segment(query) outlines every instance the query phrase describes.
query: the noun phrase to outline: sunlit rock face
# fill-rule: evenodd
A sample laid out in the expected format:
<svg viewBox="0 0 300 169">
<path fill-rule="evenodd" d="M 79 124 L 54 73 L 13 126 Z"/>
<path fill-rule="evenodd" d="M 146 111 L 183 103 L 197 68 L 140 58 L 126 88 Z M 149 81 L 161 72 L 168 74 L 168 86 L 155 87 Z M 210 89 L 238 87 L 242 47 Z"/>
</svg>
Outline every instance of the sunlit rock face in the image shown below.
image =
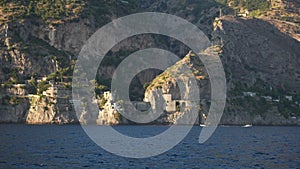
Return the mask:
<svg viewBox="0 0 300 169">
<path fill-rule="evenodd" d="M 30 103 L 30 107 L 25 116 L 26 118 L 25 122 L 29 124 L 49 124 L 54 123 L 61 124 L 76 123 L 79 121 L 78 120 L 75 113 L 73 105 L 73 101 L 70 96 L 71 96 L 71 90 L 70 90 L 58 85 L 51 85 L 47 90 L 43 92 L 41 96 L 37 95 L 30 95 L 29 97 Z"/>
</svg>

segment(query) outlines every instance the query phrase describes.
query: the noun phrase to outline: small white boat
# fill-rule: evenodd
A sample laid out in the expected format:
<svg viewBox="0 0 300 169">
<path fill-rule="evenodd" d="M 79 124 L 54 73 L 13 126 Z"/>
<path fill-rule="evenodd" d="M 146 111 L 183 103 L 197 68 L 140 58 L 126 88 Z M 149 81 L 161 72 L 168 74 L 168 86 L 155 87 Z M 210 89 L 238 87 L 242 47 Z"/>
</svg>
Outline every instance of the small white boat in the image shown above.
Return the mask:
<svg viewBox="0 0 300 169">
<path fill-rule="evenodd" d="M 241 127 L 247 128 L 252 127 L 252 124 L 247 124 Z"/>
<path fill-rule="evenodd" d="M 203 124 L 200 124 L 200 127 L 205 127 L 207 125 Z"/>
</svg>

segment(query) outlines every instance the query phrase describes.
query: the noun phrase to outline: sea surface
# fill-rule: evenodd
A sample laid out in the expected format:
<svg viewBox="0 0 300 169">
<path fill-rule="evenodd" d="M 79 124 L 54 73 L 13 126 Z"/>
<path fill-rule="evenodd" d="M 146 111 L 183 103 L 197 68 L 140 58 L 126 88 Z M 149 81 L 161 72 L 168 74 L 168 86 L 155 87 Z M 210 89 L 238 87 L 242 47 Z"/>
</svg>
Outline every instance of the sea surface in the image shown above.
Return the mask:
<svg viewBox="0 0 300 169">
<path fill-rule="evenodd" d="M 0 168 L 160 168 L 164 169 L 171 168 L 263 168 L 300 168 L 300 127 L 256 127 L 244 128 L 236 126 L 224 126 L 218 127 L 216 131 L 210 139 L 202 145 L 198 143 L 199 134 L 202 128 L 197 126 L 193 127 L 185 139 L 172 149 L 160 155 L 142 159 L 126 158 L 114 155 L 104 150 L 93 142 L 86 134 L 83 130 L 80 125 L 33 125 L 11 124 L 0 124 Z M 146 137 L 157 134 L 167 129 L 169 126 L 115 126 L 116 130 L 130 136 L 139 137 Z"/>
</svg>

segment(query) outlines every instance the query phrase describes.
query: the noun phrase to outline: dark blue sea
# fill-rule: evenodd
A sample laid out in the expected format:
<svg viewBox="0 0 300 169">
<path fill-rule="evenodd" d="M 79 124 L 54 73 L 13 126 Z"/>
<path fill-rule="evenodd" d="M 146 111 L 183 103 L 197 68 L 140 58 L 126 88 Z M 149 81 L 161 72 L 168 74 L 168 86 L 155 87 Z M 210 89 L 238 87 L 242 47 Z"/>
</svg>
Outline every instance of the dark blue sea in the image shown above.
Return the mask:
<svg viewBox="0 0 300 169">
<path fill-rule="evenodd" d="M 0 127 L 0 168 L 146 168 L 160 168 L 164 169 L 171 168 L 240 168 L 279 168 L 283 169 L 290 168 L 300 168 L 300 127 L 253 127 L 247 128 L 227 126 L 219 127 L 210 139 L 203 144 L 198 144 L 198 137 L 202 127 L 194 126 L 185 139 L 172 149 L 160 155 L 148 158 L 141 159 L 125 158 L 107 152 L 93 142 L 85 133 L 80 125 L 30 125 L 2 124 Z M 166 130 L 169 126 L 116 126 L 115 129 L 128 135 L 139 137 L 146 135 L 154 135 L 162 131 Z"/>
</svg>

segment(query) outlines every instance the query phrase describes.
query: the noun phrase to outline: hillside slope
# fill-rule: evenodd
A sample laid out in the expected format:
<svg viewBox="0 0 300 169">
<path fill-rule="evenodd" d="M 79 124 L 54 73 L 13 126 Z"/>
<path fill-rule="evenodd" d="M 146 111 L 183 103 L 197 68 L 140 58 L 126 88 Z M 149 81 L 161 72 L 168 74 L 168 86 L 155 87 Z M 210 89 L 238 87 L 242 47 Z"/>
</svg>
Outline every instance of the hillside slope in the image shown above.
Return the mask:
<svg viewBox="0 0 300 169">
<path fill-rule="evenodd" d="M 212 35 L 212 40 L 219 55 L 225 68 L 227 83 L 227 105 L 221 121 L 222 124 L 229 124 L 241 125 L 250 123 L 258 125 L 293 125 L 300 124 L 300 73 L 298 69 L 300 52 L 300 43 L 298 40 L 298 36 L 294 31 L 299 29 L 299 25 L 270 19 L 241 18 L 233 16 L 224 16 L 215 20 L 215 26 Z M 198 79 L 201 90 L 201 102 L 202 110 L 199 117 L 203 117 L 202 121 L 204 121 L 209 107 L 209 84 L 207 81 L 209 77 L 205 72 L 205 67 L 197 60 L 191 60 L 191 56 L 187 55 L 186 57 L 155 78 L 146 90 L 146 96 L 159 87 L 173 95 L 178 97 L 179 89 L 174 90 L 174 85 L 169 84 L 176 84 L 175 78 L 170 78 L 170 74 L 177 72 L 177 68 L 184 64 L 188 65 L 193 70 L 198 70 L 194 74 L 195 77 L 205 77 Z M 199 76 L 198 72 L 202 72 L 201 76 Z"/>
<path fill-rule="evenodd" d="M 258 124 L 299 124 L 300 82 L 299 84 L 300 73 L 297 67 L 299 63 L 299 41 L 300 37 L 299 16 L 299 1 L 281 0 L 274 4 L 266 0 L 258 5 L 250 5 L 253 3 L 235 3 L 243 0 L 177 0 L 173 1 L 163 0 L 139 1 L 131 0 L 123 1 L 93 0 L 79 1 L 69 0 L 56 2 L 31 0 L 25 1 L 5 0 L 0 2 L 0 84 L 0 122 L 53 123 L 68 123 L 79 122 L 74 113 L 71 91 L 72 74 L 77 55 L 85 42 L 98 28 L 116 18 L 137 12 L 150 11 L 170 13 L 186 19 L 199 27 L 212 41 L 217 48 L 225 68 L 228 84 L 228 104 L 222 122 L 228 124 L 238 124 L 254 122 Z M 186 62 L 191 64 L 195 68 L 204 98 L 209 100 L 209 84 L 205 70 L 200 62 L 188 56 L 184 57 L 189 50 L 186 46 L 172 39 L 161 36 L 149 35 L 132 37 L 115 46 L 108 54 L 99 69 L 99 73 L 96 79 L 96 94 L 99 102 L 104 91 L 109 90 L 112 75 L 117 66 L 126 56 L 135 51 L 151 47 L 157 47 L 168 50 L 184 58 L 180 63 Z M 137 76 L 132 86 L 133 99 L 140 99 L 144 92 L 142 86 L 150 82 L 154 78 L 152 85 L 168 83 L 166 79 L 158 80 L 167 73 L 155 77 L 162 72 L 151 70 Z M 251 11 L 247 17 L 237 17 L 233 14 L 243 14 L 246 10 Z M 203 118 L 210 101 L 203 101 Z M 245 92 L 255 93 L 257 96 L 250 97 Z M 220 7 L 224 16 L 214 19 L 219 16 Z M 175 96 L 178 90 L 174 88 Z"/>
</svg>

